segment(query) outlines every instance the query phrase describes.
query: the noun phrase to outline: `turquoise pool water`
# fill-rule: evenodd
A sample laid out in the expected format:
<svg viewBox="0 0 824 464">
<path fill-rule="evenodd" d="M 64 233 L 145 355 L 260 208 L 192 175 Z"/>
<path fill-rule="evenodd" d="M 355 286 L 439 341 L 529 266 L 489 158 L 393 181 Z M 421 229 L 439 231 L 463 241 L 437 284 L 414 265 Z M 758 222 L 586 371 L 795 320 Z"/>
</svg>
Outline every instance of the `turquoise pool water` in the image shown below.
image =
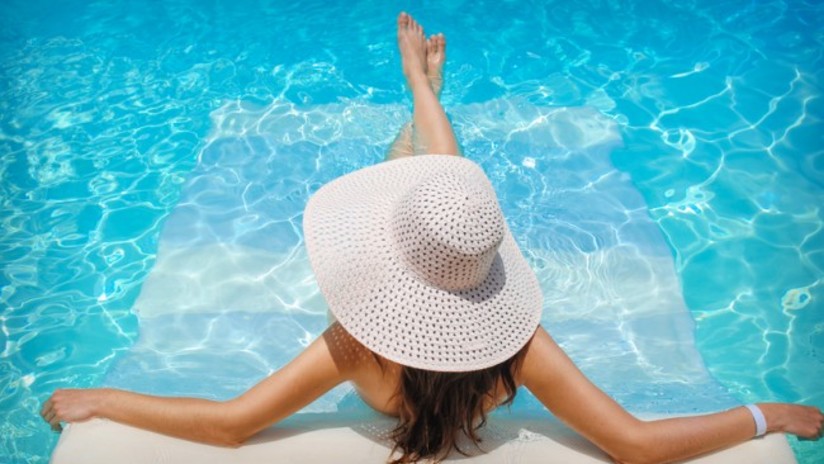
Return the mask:
<svg viewBox="0 0 824 464">
<path fill-rule="evenodd" d="M 267 316 L 265 305 L 243 293 L 248 314 L 232 318 L 211 308 L 188 312 L 162 311 L 146 297 L 172 262 L 199 264 L 204 257 L 175 254 L 220 243 L 207 257 L 246 270 L 260 264 L 241 248 L 266 243 L 279 264 L 300 274 L 300 211 L 308 195 L 329 179 L 379 160 L 394 132 L 410 114 L 394 43 L 393 20 L 399 10 L 411 11 L 433 32 L 443 31 L 450 41 L 443 98 L 468 156 L 481 162 L 494 181 L 511 226 L 547 286 L 560 279 L 552 263 L 562 262 L 585 270 L 566 289 L 627 262 L 673 272 L 691 321 L 669 324 L 692 337 L 711 377 L 680 377 L 659 360 L 633 356 L 644 340 L 623 336 L 657 330 L 661 325 L 615 332 L 603 314 L 636 322 L 632 303 L 649 310 L 655 299 L 618 305 L 619 311 L 594 314 L 612 294 L 608 287 L 581 310 L 550 291 L 546 322 L 589 375 L 633 410 L 689 412 L 754 400 L 802 401 L 824 407 L 824 320 L 822 313 L 824 266 L 824 134 L 821 92 L 824 6 L 816 2 L 444 2 L 440 4 L 359 2 L 330 6 L 323 2 L 152 2 L 140 4 L 8 1 L 0 18 L 0 161 L 2 198 L 0 351 L 0 456 L 4 462 L 45 462 L 57 438 L 37 418 L 40 403 L 55 388 L 106 383 L 158 391 L 226 397 L 272 369 L 323 328 L 324 318 L 313 305 L 312 281 L 285 282 L 295 293 L 276 293 L 283 315 Z M 608 368 L 617 358 L 640 370 L 656 365 L 655 383 L 642 388 Z M 801 463 L 820 462 L 822 445 L 792 441 Z M 202 367 L 216 357 L 231 352 L 216 388 Z M 668 283 L 646 277 L 639 285 L 654 295 Z M 210 226 L 227 210 L 233 230 Z M 605 333 L 617 333 L 614 345 L 592 343 Z M 335 392 L 326 403 L 348 403 L 347 391 Z M 598 252 L 622 249 L 640 262 Z M 181 305 L 204 302 L 182 291 Z M 187 225 L 211 225 L 187 236 Z M 214 351 L 229 339 L 234 344 L 224 353 Z M 173 337 L 183 345 L 152 342 Z M 535 407 L 525 396 L 520 407 Z"/>
</svg>

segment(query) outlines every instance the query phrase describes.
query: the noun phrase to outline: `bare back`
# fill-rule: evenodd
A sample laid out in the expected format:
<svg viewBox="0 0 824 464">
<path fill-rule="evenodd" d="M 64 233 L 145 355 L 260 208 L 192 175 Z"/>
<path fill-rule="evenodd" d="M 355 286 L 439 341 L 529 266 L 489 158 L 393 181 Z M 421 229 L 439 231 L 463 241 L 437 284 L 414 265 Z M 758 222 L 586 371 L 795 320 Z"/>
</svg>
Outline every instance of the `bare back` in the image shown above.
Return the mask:
<svg viewBox="0 0 824 464">
<path fill-rule="evenodd" d="M 325 332 L 323 336 L 335 363 L 338 367 L 352 383 L 362 400 L 375 410 L 384 414 L 395 417 L 399 415 L 400 401 L 395 394 L 398 390 L 402 370 L 400 365 L 384 358 L 380 358 L 380 362 L 372 352 L 348 333 L 339 323 L 335 322 Z M 506 389 L 500 379 L 497 387 L 490 395 L 488 402 L 485 408 L 487 412 L 493 409 L 506 399 Z M 516 385 L 519 386 L 523 383 L 516 372 Z"/>
</svg>

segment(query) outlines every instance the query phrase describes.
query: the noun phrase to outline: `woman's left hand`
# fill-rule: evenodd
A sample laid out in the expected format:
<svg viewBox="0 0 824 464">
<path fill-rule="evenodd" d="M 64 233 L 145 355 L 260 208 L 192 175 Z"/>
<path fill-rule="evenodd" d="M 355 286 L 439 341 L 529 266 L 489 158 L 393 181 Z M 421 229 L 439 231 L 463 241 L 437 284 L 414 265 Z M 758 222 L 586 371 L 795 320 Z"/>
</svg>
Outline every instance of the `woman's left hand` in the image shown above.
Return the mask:
<svg viewBox="0 0 824 464">
<path fill-rule="evenodd" d="M 95 416 L 104 395 L 104 391 L 99 389 L 86 389 L 82 390 L 72 389 L 56 390 L 51 397 L 44 404 L 40 413 L 44 420 L 49 423 L 52 429 L 58 432 L 62 430 L 61 422 L 77 422 L 87 420 Z"/>
<path fill-rule="evenodd" d="M 801 405 L 781 403 L 760 403 L 759 406 L 765 415 L 767 422 L 767 432 L 782 432 L 795 435 L 802 439 L 809 440 L 817 440 L 821 438 L 824 421 L 824 414 L 816 407 Z"/>
</svg>

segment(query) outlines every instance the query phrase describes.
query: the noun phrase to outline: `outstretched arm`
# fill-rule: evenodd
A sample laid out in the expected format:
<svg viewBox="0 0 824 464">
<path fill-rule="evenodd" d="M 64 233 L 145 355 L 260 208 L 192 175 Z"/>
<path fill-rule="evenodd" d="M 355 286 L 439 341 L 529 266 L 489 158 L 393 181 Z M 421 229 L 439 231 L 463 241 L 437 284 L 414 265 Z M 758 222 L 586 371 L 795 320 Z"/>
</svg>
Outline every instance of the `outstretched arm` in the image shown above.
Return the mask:
<svg viewBox="0 0 824 464">
<path fill-rule="evenodd" d="M 57 390 L 44 405 L 40 415 L 58 431 L 61 422 L 74 422 L 99 417 L 168 435 L 195 441 L 227 446 L 237 446 L 256 433 L 294 413 L 346 379 L 348 374 L 335 361 L 325 335 L 316 340 L 294 360 L 235 399 L 223 402 L 200 399 L 159 397 L 112 389 Z"/>
<path fill-rule="evenodd" d="M 523 383 L 554 415 L 595 444 L 619 463 L 663 463 L 687 458 L 742 442 L 753 437 L 755 433 L 755 424 L 749 411 L 742 407 L 715 414 L 644 422 L 635 418 L 588 380 L 541 326 L 527 347 L 521 370 Z M 769 432 L 787 432 L 807 438 L 818 438 L 824 417 L 816 408 L 785 404 L 759 404 L 766 418 Z"/>
</svg>

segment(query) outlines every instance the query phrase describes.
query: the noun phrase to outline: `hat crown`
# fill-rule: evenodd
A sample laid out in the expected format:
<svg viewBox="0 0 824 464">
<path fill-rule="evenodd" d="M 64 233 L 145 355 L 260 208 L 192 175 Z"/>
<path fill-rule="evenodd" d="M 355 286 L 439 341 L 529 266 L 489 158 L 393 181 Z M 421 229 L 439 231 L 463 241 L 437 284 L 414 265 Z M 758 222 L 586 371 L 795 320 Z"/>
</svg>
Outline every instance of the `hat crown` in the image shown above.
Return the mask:
<svg viewBox="0 0 824 464">
<path fill-rule="evenodd" d="M 395 241 L 405 266 L 419 277 L 439 288 L 449 291 L 460 291 L 470 289 L 484 283 L 505 233 L 504 220 L 493 189 L 488 182 L 481 182 L 451 173 L 443 173 L 431 177 L 410 190 L 395 207 L 392 223 Z"/>
</svg>

